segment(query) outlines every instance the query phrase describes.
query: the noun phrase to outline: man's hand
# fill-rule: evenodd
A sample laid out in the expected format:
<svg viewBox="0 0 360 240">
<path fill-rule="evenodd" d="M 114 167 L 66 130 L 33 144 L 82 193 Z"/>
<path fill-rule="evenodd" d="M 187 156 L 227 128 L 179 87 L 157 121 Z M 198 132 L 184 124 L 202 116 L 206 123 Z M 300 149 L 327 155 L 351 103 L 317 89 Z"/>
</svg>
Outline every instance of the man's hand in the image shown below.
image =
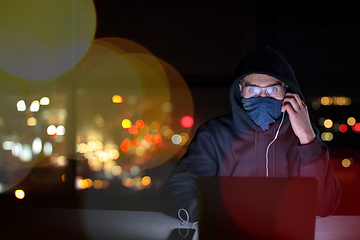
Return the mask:
<svg viewBox="0 0 360 240">
<path fill-rule="evenodd" d="M 315 134 L 312 128 L 309 116 L 307 107 L 303 101 L 300 98 L 298 94 L 290 93 L 286 93 L 281 111 L 283 112 L 287 111 L 289 115 L 290 121 L 294 132 L 299 139 L 300 140 L 300 144 L 304 145 L 312 142 L 315 138 Z"/>
</svg>

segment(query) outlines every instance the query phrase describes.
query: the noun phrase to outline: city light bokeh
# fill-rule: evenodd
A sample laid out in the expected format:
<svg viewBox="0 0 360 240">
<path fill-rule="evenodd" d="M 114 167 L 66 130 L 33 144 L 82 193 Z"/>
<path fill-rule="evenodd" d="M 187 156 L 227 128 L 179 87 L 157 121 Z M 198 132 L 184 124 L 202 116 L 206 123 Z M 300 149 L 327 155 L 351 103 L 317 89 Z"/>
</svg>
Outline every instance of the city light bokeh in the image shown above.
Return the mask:
<svg viewBox="0 0 360 240">
<path fill-rule="evenodd" d="M 13 92 L 17 92 L 20 97 L 8 100 L 16 111 L 3 118 L 4 126 L 10 117 L 18 120 L 22 127 L 16 125 L 12 128 L 8 128 L 2 138 L 2 151 L 13 156 L 6 159 L 1 168 L 6 169 L 16 164 L 17 169 L 26 169 L 17 178 L 11 177 L 12 181 L 2 181 L 2 192 L 17 185 L 34 168 L 51 166 L 64 172 L 69 162 L 67 157 L 71 152 L 80 154 L 87 162 L 87 168 L 93 173 L 85 175 L 77 172 L 74 187 L 80 191 L 90 188 L 101 189 L 99 180 L 108 188 L 114 180 L 121 182 L 124 187 L 142 190 L 152 186 L 149 176 L 142 181 L 145 171 L 166 162 L 177 154 L 183 154 L 183 146 L 190 142 L 190 132 L 194 123 L 192 98 L 189 89 L 182 76 L 171 65 L 156 57 L 144 47 L 130 40 L 118 38 L 94 39 L 87 53 L 77 65 L 61 76 L 42 82 L 29 82 L 26 95 L 15 85 L 8 85 Z M 66 183 L 66 174 L 62 173 L 59 183 Z M 12 158 L 19 159 L 15 163 Z"/>
</svg>

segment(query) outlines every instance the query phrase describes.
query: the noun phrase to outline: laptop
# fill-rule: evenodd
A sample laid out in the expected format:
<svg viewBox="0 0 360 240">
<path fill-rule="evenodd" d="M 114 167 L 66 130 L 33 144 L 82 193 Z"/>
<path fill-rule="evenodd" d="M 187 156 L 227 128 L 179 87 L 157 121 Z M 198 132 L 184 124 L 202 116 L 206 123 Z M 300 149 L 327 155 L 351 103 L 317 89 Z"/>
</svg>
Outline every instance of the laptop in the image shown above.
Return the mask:
<svg viewBox="0 0 360 240">
<path fill-rule="evenodd" d="M 314 178 L 266 178 L 244 177 L 199 177 L 197 180 L 197 192 L 199 216 L 199 240 L 220 239 L 273 239 L 310 240 L 314 239 L 316 214 L 317 190 L 318 181 Z"/>
</svg>

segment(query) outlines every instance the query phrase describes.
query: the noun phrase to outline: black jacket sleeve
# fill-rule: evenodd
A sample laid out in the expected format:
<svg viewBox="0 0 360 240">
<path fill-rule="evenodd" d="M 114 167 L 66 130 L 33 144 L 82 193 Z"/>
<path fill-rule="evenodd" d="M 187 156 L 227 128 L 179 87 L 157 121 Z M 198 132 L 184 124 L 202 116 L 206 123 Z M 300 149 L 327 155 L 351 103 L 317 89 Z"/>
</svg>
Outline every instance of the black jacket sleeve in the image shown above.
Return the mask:
<svg viewBox="0 0 360 240">
<path fill-rule="evenodd" d="M 320 139 L 318 130 L 315 127 L 315 131 L 317 136 L 315 140 L 311 143 L 303 146 L 299 145 L 298 150 L 300 154 L 301 161 L 300 172 L 300 177 L 315 177 L 318 181 L 317 215 L 323 217 L 329 216 L 334 213 L 338 206 L 340 201 L 341 195 L 341 189 L 337 179 L 335 178 L 333 169 L 329 157 L 328 150 L 325 144 Z"/>
<path fill-rule="evenodd" d="M 199 128 L 194 138 L 189 145 L 186 153 L 178 163 L 170 175 L 170 176 L 163 188 L 161 196 L 161 205 L 164 212 L 169 215 L 177 218 L 179 209 L 185 209 L 189 215 L 189 221 L 193 222 L 198 220 L 198 214 L 196 196 L 196 178 L 199 176 L 214 176 L 218 174 L 219 164 L 215 156 L 216 156 L 211 137 L 210 131 L 203 125 L 203 126 Z"/>
</svg>

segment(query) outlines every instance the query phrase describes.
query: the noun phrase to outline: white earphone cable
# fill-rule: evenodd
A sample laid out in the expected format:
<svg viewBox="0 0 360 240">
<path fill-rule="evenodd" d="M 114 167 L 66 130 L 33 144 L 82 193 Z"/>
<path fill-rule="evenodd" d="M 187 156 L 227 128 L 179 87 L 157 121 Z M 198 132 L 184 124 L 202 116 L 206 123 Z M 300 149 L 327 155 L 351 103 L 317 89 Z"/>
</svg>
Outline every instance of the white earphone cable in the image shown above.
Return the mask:
<svg viewBox="0 0 360 240">
<path fill-rule="evenodd" d="M 189 214 L 186 209 L 182 208 L 180 210 L 179 208 L 178 215 L 179 219 L 182 221 L 181 224 L 182 225 L 187 225 L 185 224 L 189 223 Z M 186 215 L 186 220 L 183 219 L 180 214 L 182 210 L 183 211 L 184 211 Z M 198 221 L 194 222 L 191 228 L 193 229 L 194 227 L 198 222 L 196 222 Z"/>
<path fill-rule="evenodd" d="M 285 113 L 284 111 L 282 118 L 282 119 L 277 130 L 274 138 L 269 144 L 267 147 L 266 152 L 266 177 L 269 177 L 269 158 L 268 160 L 269 147 L 274 143 L 277 138 L 281 127 L 284 119 Z"/>
</svg>

